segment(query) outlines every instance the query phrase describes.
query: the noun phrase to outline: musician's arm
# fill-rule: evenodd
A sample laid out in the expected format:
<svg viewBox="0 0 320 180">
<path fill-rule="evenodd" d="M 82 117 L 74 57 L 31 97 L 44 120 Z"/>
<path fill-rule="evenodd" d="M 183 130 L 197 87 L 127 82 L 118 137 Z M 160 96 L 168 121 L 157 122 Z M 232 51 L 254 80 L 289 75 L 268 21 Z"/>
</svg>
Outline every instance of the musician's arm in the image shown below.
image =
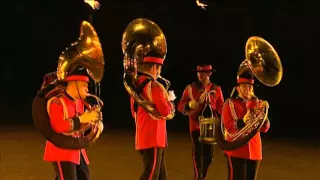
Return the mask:
<svg viewBox="0 0 320 180">
<path fill-rule="evenodd" d="M 151 85 L 152 100 L 155 106 L 155 107 L 160 114 L 162 116 L 166 116 L 170 115 L 171 112 L 173 108 L 174 108 L 172 104 L 165 96 L 164 92 L 162 92 L 162 89 L 155 83 L 157 82 L 152 82 Z"/>
<path fill-rule="evenodd" d="M 183 92 L 182 96 L 178 104 L 178 111 L 182 113 L 182 112 L 189 111 L 190 109 L 189 105 L 188 104 L 190 100 L 188 92 L 188 87 L 186 87 Z"/>
<path fill-rule="evenodd" d="M 245 126 L 243 119 L 234 119 L 232 115 L 231 110 L 229 105 L 229 101 L 225 102 L 222 109 L 222 115 L 221 120 L 222 118 L 225 127 L 229 133 L 233 133 L 237 132 L 237 130 Z"/>
<path fill-rule="evenodd" d="M 50 123 L 54 131 L 58 133 L 63 133 L 70 132 L 74 130 L 79 130 L 80 128 L 80 119 L 77 117 L 76 117 L 72 119 L 64 119 L 63 107 L 61 103 L 58 99 L 53 99 L 50 104 L 49 111 Z"/>
<path fill-rule="evenodd" d="M 268 116 L 265 121 L 263 126 L 260 128 L 260 132 L 266 133 L 266 131 L 267 133 L 270 128 L 270 122 Z"/>
<path fill-rule="evenodd" d="M 135 112 L 135 108 L 134 99 L 132 98 L 130 98 L 130 106 L 132 117 L 135 118 L 135 113 L 138 113 L 136 112 Z"/>
<path fill-rule="evenodd" d="M 215 104 L 214 108 L 218 114 L 219 115 L 221 116 L 224 103 L 224 99 L 222 91 L 220 86 L 218 86 L 217 88 L 216 86 L 216 90 L 215 88 L 216 92 L 215 95 L 212 94 L 211 96 L 216 96 L 216 103 Z M 211 97 L 211 98 L 215 98 L 215 97 Z"/>
</svg>

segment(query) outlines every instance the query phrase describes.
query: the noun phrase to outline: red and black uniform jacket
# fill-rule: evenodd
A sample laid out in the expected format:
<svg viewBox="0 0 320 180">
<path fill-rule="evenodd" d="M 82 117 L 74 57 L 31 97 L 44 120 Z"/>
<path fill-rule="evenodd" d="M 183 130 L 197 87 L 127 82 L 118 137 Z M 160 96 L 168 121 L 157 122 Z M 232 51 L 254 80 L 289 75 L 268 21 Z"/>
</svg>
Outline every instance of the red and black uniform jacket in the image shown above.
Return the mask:
<svg viewBox="0 0 320 180">
<path fill-rule="evenodd" d="M 50 119 L 50 123 L 54 131 L 68 136 L 78 136 L 80 135 L 72 132 L 78 130 L 79 130 L 81 125 L 78 117 L 76 117 L 84 112 L 84 103 L 80 100 L 76 100 L 67 94 L 64 93 L 50 99 L 47 104 L 47 109 Z M 89 162 L 85 149 L 77 150 L 71 150 L 59 148 L 57 147 L 49 141 L 46 142 L 44 157 L 44 161 L 64 161 L 71 162 L 76 164 L 80 164 L 80 154 L 81 152 L 87 164 L 89 164 Z"/>
<path fill-rule="evenodd" d="M 152 116 L 142 107 L 135 103 L 133 98 L 130 99 L 131 110 L 132 114 L 135 119 L 136 126 L 135 145 L 135 149 L 137 150 L 157 147 L 162 148 L 167 147 L 167 140 L 166 119 L 156 119 Z M 160 114 L 162 116 L 168 116 L 172 111 L 173 105 L 169 100 L 168 102 L 167 93 L 165 93 L 163 85 L 158 82 L 150 75 L 143 73 L 141 73 L 136 84 L 137 89 L 138 93 L 152 103 L 153 103 L 156 109 Z"/>
<path fill-rule="evenodd" d="M 220 116 L 222 111 L 222 108 L 224 103 L 224 99 L 222 91 L 220 86 L 217 85 L 212 83 L 211 82 L 205 85 L 198 81 L 196 81 L 191 84 L 187 85 L 184 91 L 179 103 L 178 104 L 178 111 L 181 112 L 189 112 L 190 110 L 189 103 L 192 99 L 198 102 L 201 95 L 204 91 L 209 92 L 209 97 L 210 105 L 212 109 L 216 115 Z M 205 102 L 201 102 L 203 103 L 200 103 L 197 109 L 193 111 L 189 114 L 189 126 L 190 132 L 195 131 L 199 131 L 200 129 L 198 118 L 201 114 L 205 104 Z"/>
<path fill-rule="evenodd" d="M 227 131 L 231 134 L 235 133 L 243 127 L 245 126 L 243 119 L 247 111 L 246 101 L 238 97 L 232 99 L 228 99 L 223 107 L 222 117 L 223 123 Z M 225 151 L 225 152 L 228 156 L 247 159 L 256 160 L 261 160 L 262 158 L 262 144 L 260 134 L 260 132 L 267 132 L 270 127 L 270 123 L 268 119 L 258 133 L 246 144 L 238 149 Z M 228 136 L 226 133 L 226 139 L 228 142 Z"/>
</svg>

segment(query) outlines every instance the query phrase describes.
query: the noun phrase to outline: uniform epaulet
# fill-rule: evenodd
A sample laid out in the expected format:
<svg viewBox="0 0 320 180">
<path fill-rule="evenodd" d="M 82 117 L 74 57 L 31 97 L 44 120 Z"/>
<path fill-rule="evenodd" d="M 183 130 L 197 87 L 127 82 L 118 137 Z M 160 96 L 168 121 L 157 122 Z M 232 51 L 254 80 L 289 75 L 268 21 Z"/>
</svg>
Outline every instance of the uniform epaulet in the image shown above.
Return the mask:
<svg viewBox="0 0 320 180">
<path fill-rule="evenodd" d="M 136 91 L 139 95 L 140 94 L 146 85 L 149 84 L 150 81 L 152 81 L 152 79 L 147 77 L 148 78 L 143 79 L 142 83 L 141 81 L 140 84 L 139 83 L 136 87 Z"/>
<path fill-rule="evenodd" d="M 151 81 L 151 88 L 158 87 L 160 85 L 155 81 Z"/>
<path fill-rule="evenodd" d="M 216 87 L 220 87 L 221 86 L 215 83 L 212 83 L 212 85 Z"/>
<path fill-rule="evenodd" d="M 65 97 L 65 94 L 64 93 L 60 93 L 56 95 L 57 96 L 52 97 L 51 103 L 55 103 L 60 105 L 61 103 L 60 98 L 61 98 Z"/>
<path fill-rule="evenodd" d="M 212 86 L 211 89 L 221 88 L 219 87 L 221 86 L 215 83 L 212 83 L 211 81 Z"/>
<path fill-rule="evenodd" d="M 230 101 L 234 101 L 236 99 L 234 98 L 227 98 L 225 101 L 225 103 L 229 103 Z"/>
<path fill-rule="evenodd" d="M 59 98 L 57 97 L 53 97 L 51 101 L 49 102 L 51 103 L 55 103 L 59 105 L 61 105 L 61 102 Z"/>
</svg>

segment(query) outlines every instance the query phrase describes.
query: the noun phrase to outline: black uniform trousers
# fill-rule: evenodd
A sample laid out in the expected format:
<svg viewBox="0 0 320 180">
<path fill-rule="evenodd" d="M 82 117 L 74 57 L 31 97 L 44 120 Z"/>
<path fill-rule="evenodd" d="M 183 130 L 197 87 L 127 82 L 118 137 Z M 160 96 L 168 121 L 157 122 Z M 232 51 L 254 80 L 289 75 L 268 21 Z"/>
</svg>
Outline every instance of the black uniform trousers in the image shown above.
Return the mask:
<svg viewBox="0 0 320 180">
<path fill-rule="evenodd" d="M 139 180 L 167 180 L 167 176 L 166 169 L 164 154 L 164 148 L 151 148 L 147 149 L 139 150 L 139 152 L 142 157 L 144 165 L 144 170 Z"/>
<path fill-rule="evenodd" d="M 88 165 L 87 165 L 83 156 L 81 152 L 80 161 L 80 165 L 75 164 L 71 162 L 63 162 L 65 161 L 57 162 L 53 162 L 53 166 L 56 174 L 56 176 L 55 180 L 90 180 L 90 177 Z"/>
<path fill-rule="evenodd" d="M 191 134 L 192 141 L 193 147 L 192 155 L 193 159 L 194 171 L 195 180 L 200 180 L 205 179 L 208 169 L 212 162 L 213 158 L 213 154 L 214 146 L 210 144 L 206 144 L 202 143 L 199 142 L 200 131 L 192 131 Z"/>
<path fill-rule="evenodd" d="M 252 160 L 248 159 L 238 158 L 227 156 L 228 172 L 228 180 L 256 180 L 258 172 L 260 161 L 258 160 Z"/>
</svg>

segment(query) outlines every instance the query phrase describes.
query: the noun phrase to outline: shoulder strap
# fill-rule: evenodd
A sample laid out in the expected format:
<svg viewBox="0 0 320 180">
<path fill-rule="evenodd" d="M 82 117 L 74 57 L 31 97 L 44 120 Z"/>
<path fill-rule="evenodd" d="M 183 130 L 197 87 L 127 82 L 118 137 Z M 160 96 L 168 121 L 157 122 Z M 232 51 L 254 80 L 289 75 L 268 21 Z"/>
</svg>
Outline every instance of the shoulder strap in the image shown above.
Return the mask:
<svg viewBox="0 0 320 180">
<path fill-rule="evenodd" d="M 64 119 L 68 119 L 68 113 L 65 102 L 62 97 L 54 97 L 50 98 L 47 102 L 47 111 L 49 115 L 50 111 L 50 106 L 53 101 L 54 101 L 62 105 L 63 111 L 63 113 Z"/>
<path fill-rule="evenodd" d="M 149 82 L 153 81 L 153 79 L 151 78 L 147 78 L 135 88 L 136 93 L 139 95 L 141 94 L 144 88 Z M 135 100 L 134 102 L 134 111 L 137 112 L 138 110 L 139 105 Z"/>
<path fill-rule="evenodd" d="M 216 84 L 212 83 L 211 82 L 212 86 L 211 84 L 211 89 L 209 90 L 215 90 L 217 86 Z"/>
<path fill-rule="evenodd" d="M 227 100 L 229 105 L 230 111 L 232 116 L 235 121 L 238 120 L 238 117 L 235 110 L 234 104 L 232 99 L 229 99 Z"/>
<path fill-rule="evenodd" d="M 146 85 L 150 82 L 153 81 L 151 78 L 147 78 L 135 88 L 137 94 L 140 94 L 143 90 Z"/>
<path fill-rule="evenodd" d="M 192 89 L 193 91 L 192 84 L 188 84 L 190 85 L 187 85 L 187 90 L 189 98 L 194 101 L 195 100 L 193 96 L 193 92 Z"/>
</svg>

